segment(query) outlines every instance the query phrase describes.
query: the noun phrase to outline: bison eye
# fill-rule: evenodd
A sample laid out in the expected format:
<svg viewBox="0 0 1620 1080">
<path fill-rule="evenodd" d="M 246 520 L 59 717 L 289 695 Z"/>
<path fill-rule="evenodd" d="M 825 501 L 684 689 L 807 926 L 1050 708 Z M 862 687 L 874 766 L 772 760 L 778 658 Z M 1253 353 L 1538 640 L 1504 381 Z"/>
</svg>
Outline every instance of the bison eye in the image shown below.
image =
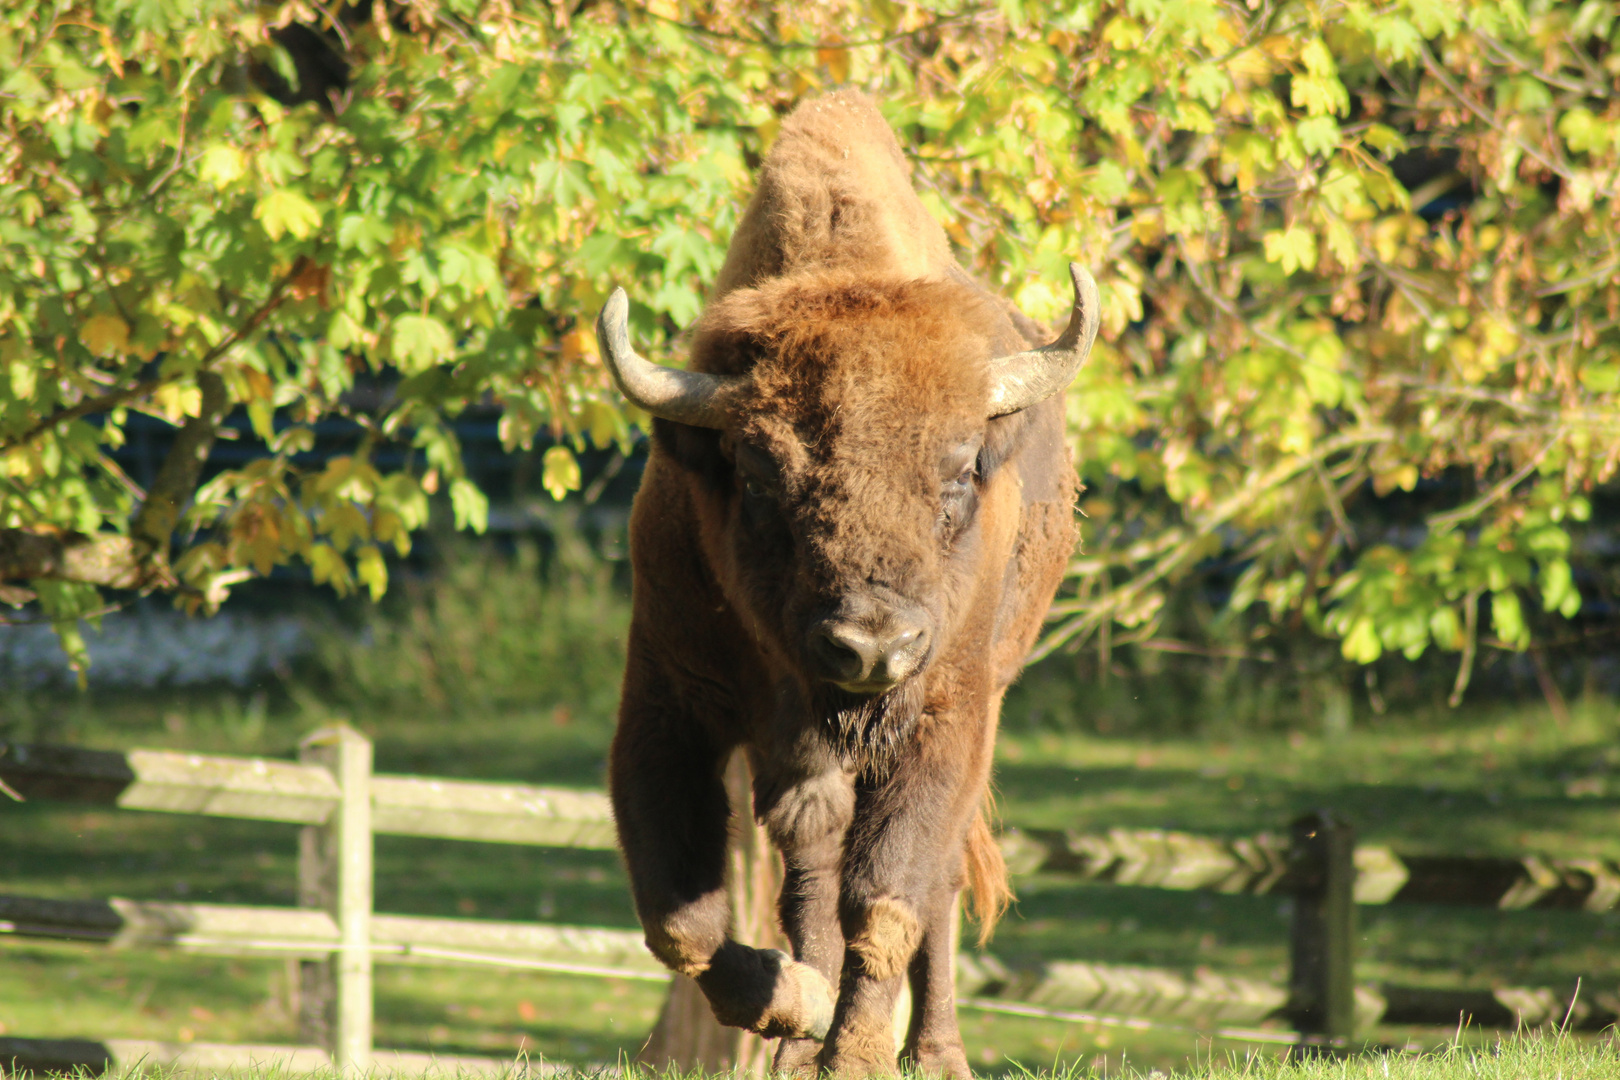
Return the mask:
<svg viewBox="0 0 1620 1080">
<path fill-rule="evenodd" d="M 746 476 L 743 480 L 743 487 L 745 494 L 754 499 L 767 499 L 771 496 L 768 488 L 758 479 Z"/>
<path fill-rule="evenodd" d="M 971 515 L 976 498 L 974 482 L 977 476 L 977 468 L 970 464 L 956 476 L 942 485 L 939 519 L 939 529 L 947 540 L 955 535 L 966 523 Z"/>
</svg>

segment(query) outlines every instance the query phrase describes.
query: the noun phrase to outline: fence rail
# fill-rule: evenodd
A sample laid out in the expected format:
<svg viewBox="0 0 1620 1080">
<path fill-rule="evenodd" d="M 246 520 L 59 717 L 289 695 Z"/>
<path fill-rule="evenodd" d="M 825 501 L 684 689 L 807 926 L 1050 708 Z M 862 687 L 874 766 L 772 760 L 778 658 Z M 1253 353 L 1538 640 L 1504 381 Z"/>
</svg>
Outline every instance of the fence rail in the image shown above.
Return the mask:
<svg viewBox="0 0 1620 1080">
<path fill-rule="evenodd" d="M 1089 880 L 1123 885 L 1242 894 L 1292 893 L 1299 881 L 1289 868 L 1290 838 L 1269 833 L 1231 839 L 1163 830 L 1115 829 L 1101 834 L 1052 830 L 1008 830 L 1002 836 L 1002 849 L 1011 871 L 1070 874 Z M 1535 855 L 1512 857 L 1466 857 L 1400 853 L 1384 845 L 1355 845 L 1353 899 L 1360 906 L 1413 903 L 1495 907 L 1505 909 L 1547 908 L 1601 912 L 1620 908 L 1620 863 L 1596 858 L 1559 859 Z"/>
<path fill-rule="evenodd" d="M 300 824 L 299 908 L 0 896 L 0 933 L 104 943 L 113 948 L 167 948 L 210 955 L 287 957 L 300 961 L 303 1047 L 173 1045 L 132 1041 L 0 1039 L 0 1066 L 14 1059 L 16 1071 L 51 1068 L 50 1061 L 105 1068 L 140 1060 L 185 1069 L 226 1068 L 274 1060 L 290 1071 L 334 1065 L 476 1072 L 509 1068 L 513 1063 L 372 1049 L 371 967 L 374 963 L 486 966 L 667 981 L 634 930 L 375 914 L 371 909 L 371 835 L 378 833 L 587 849 L 615 847 L 610 805 L 602 792 L 371 773 L 371 744 L 348 728 L 331 728 L 306 739 L 298 762 L 146 750 L 116 752 L 0 743 L 0 781 L 24 798 L 68 801 Z M 1356 843 L 1350 827 L 1322 813 L 1296 820 L 1289 833 L 1220 838 L 1171 831 L 1115 829 L 1103 834 L 1009 829 L 1001 840 L 1010 871 L 1060 874 L 1120 885 L 1293 897 L 1291 976 L 1286 986 L 1215 974 L 1061 960 L 1011 967 L 984 953 L 958 957 L 959 990 L 964 1007 L 1068 1019 L 1133 1018 L 1220 1031 L 1240 1038 L 1345 1042 L 1359 1026 L 1455 1024 L 1464 1015 L 1480 1026 L 1510 1027 L 1558 1022 L 1595 1030 L 1620 1021 L 1620 994 L 1535 987 L 1461 990 L 1355 985 L 1351 952 L 1356 904 L 1431 903 L 1608 911 L 1620 906 L 1620 866 L 1598 859 L 1436 857 Z M 1233 1027 L 1284 1020 L 1294 1031 Z"/>
<path fill-rule="evenodd" d="M 331 770 L 319 764 L 169 751 L 139 750 L 120 752 L 0 743 L 0 779 L 24 798 L 96 803 L 124 808 L 314 825 L 326 824 L 343 795 Z M 369 779 L 372 833 L 542 846 L 613 850 L 616 843 L 609 801 L 602 792 L 513 784 L 376 774 Z"/>
</svg>

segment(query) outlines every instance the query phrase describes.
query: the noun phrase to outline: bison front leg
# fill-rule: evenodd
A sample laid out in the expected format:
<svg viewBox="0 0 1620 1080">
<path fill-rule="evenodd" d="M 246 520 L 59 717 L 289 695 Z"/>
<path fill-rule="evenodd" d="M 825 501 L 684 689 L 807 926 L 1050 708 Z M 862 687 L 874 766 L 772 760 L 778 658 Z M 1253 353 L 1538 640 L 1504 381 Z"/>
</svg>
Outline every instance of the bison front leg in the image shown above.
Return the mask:
<svg viewBox="0 0 1620 1080">
<path fill-rule="evenodd" d="M 926 976 L 913 982 L 924 992 L 913 1002 L 919 1012 L 907 1043 L 914 1064 L 924 1070 L 968 1077 L 950 996 L 949 918 L 962 879 L 964 842 L 986 780 L 975 748 L 959 754 L 937 745 L 903 761 L 892 776 L 872 790 L 861 793 L 845 863 L 839 913 L 847 944 L 836 1013 L 820 1059 L 825 1069 L 849 1077 L 897 1071 L 892 1017 L 902 978 L 917 970 Z"/>
<path fill-rule="evenodd" d="M 954 995 L 958 886 L 953 885 L 936 896 L 931 903 L 924 924 L 922 940 L 909 970 L 913 1005 L 903 1056 L 909 1070 L 925 1074 L 964 1078 L 971 1074 L 956 1018 Z"/>
<path fill-rule="evenodd" d="M 832 985 L 838 981 L 846 947 L 839 919 L 839 893 L 845 838 L 853 816 L 855 799 L 852 779 L 830 751 L 812 744 L 781 756 L 794 766 L 759 778 L 757 809 L 783 859 L 785 874 L 778 906 L 783 926 L 798 960 L 814 968 Z M 778 1074 L 802 1076 L 814 1073 L 822 1046 L 822 1032 L 813 1037 L 783 1039 L 777 1050 L 773 1067 Z"/>
<path fill-rule="evenodd" d="M 732 940 L 725 876 L 730 807 L 721 772 L 730 748 L 720 745 L 698 722 L 670 714 L 671 694 L 635 692 L 628 685 L 609 765 L 611 795 L 635 902 L 650 951 L 666 966 L 697 981 L 719 1022 L 770 1037 L 824 1037 L 833 1014 L 830 984 L 819 972 L 775 949 L 757 949 Z"/>
</svg>

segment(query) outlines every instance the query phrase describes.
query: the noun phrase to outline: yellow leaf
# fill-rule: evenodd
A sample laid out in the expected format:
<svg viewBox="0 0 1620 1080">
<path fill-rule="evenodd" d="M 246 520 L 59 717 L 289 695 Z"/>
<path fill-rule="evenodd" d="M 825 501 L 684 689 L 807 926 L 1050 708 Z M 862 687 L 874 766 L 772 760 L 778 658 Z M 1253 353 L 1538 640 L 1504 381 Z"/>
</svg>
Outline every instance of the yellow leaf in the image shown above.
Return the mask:
<svg viewBox="0 0 1620 1080">
<path fill-rule="evenodd" d="M 376 547 L 368 545 L 360 549 L 357 566 L 359 579 L 367 587 L 374 602 L 381 598 L 387 587 L 388 575 L 385 561 Z"/>
<path fill-rule="evenodd" d="M 223 189 L 242 177 L 247 171 L 247 159 L 245 154 L 237 148 L 222 144 L 217 144 L 204 152 L 199 168 L 199 176 L 217 189 Z"/>
<path fill-rule="evenodd" d="M 113 314 L 104 313 L 93 316 L 84 323 L 80 331 L 80 341 L 94 356 L 111 357 L 122 354 L 127 348 L 130 329 L 123 319 Z"/>
<path fill-rule="evenodd" d="M 13 395 L 17 400 L 26 401 L 33 397 L 36 387 L 36 368 L 24 360 L 13 360 L 9 366 L 9 378 Z"/>
<path fill-rule="evenodd" d="M 611 406 L 601 402 L 592 401 L 586 403 L 583 410 L 587 419 L 588 432 L 593 445 L 599 448 L 606 448 L 615 441 L 619 433 L 619 429 L 615 412 Z"/>
<path fill-rule="evenodd" d="M 842 83 L 848 81 L 850 68 L 850 54 L 848 49 L 842 48 L 823 48 L 817 50 L 817 60 L 826 65 L 835 83 Z"/>
<path fill-rule="evenodd" d="M 582 484 L 579 466 L 573 454 L 567 447 L 558 445 L 547 449 L 542 461 L 542 484 L 555 500 L 561 500 L 570 491 L 578 490 Z"/>
<path fill-rule="evenodd" d="M 182 423 L 186 417 L 194 417 L 200 415 L 201 407 L 201 391 L 195 384 L 188 385 L 175 383 L 171 383 L 160 387 L 153 394 L 153 402 L 158 412 L 171 423 L 177 425 Z"/>
<path fill-rule="evenodd" d="M 598 347 L 594 332 L 584 327 L 577 327 L 560 337 L 561 354 L 564 363 L 569 364 L 580 361 L 594 365 L 598 359 Z"/>
</svg>

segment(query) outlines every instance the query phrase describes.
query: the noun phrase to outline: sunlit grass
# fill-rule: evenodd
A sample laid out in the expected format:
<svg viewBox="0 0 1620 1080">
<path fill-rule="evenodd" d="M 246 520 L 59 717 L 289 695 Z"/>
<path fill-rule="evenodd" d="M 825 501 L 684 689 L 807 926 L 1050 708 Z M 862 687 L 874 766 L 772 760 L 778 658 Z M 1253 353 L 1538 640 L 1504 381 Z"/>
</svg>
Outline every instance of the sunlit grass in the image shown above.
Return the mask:
<svg viewBox="0 0 1620 1080">
<path fill-rule="evenodd" d="M 1556 1033 L 1507 1036 L 1481 1046 L 1451 1045 L 1430 1053 L 1375 1052 L 1342 1057 L 1216 1055 L 1171 1071 L 1123 1062 L 1114 1065 L 1073 1062 L 1052 1069 L 1014 1065 L 1009 1075 L 1025 1080 L 1168 1080 L 1171 1076 L 1188 1080 L 1609 1080 L 1620 1075 L 1620 1054 L 1613 1040 L 1583 1041 Z M 543 1076 L 566 1080 L 714 1080 L 733 1074 L 644 1070 L 623 1062 L 578 1069 L 530 1056 L 516 1060 L 509 1066 L 473 1072 L 448 1062 L 427 1075 L 457 1080 L 529 1080 Z M 223 1074 L 248 1080 L 353 1080 L 355 1073 L 326 1069 L 308 1074 L 270 1065 Z M 190 1080 L 198 1074 L 156 1067 L 143 1073 L 154 1080 Z M 422 1076 L 375 1066 L 367 1075 L 378 1080 Z M 923 1075 L 906 1072 L 900 1080 L 921 1080 Z"/>
</svg>

